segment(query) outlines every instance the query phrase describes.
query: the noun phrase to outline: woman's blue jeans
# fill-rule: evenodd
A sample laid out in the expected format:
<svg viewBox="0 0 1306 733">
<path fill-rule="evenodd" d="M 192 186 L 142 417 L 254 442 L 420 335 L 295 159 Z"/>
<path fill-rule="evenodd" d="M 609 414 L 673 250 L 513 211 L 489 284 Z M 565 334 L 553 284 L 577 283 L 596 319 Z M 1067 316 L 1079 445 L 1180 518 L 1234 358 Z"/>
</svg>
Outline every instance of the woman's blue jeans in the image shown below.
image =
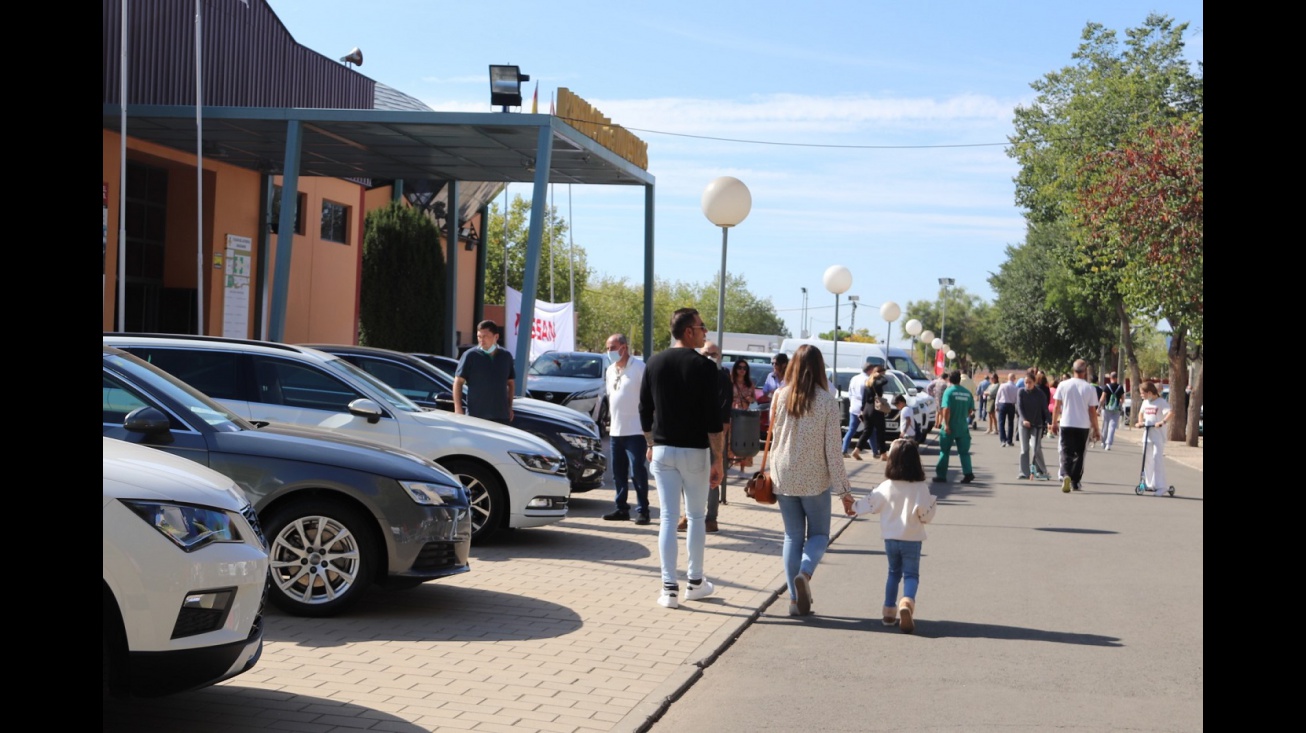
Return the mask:
<svg viewBox="0 0 1306 733">
<path fill-rule="evenodd" d="M 781 494 L 777 496 L 784 527 L 784 539 L 782 556 L 791 600 L 796 598 L 794 578 L 801 572 L 811 575 L 828 548 L 831 519 L 831 493 L 828 489 L 817 495 L 811 496 L 792 496 Z"/>
<path fill-rule="evenodd" d="M 918 590 L 920 561 L 922 545 L 922 541 L 912 541 L 885 539 L 885 550 L 888 561 L 888 576 L 885 589 L 885 599 L 884 606 L 891 607 L 896 606 L 898 599 L 898 588 L 901 580 L 903 589 L 903 597 L 914 599 Z"/>
</svg>

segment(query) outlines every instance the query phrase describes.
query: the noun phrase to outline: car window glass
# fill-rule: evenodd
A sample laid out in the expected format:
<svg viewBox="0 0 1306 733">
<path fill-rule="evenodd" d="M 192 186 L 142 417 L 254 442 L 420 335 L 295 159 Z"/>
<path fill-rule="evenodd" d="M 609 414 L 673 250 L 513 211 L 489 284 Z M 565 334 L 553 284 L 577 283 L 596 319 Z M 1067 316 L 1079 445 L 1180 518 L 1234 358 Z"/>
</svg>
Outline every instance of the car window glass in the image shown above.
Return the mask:
<svg viewBox="0 0 1306 733">
<path fill-rule="evenodd" d="M 310 409 L 346 412 L 350 402 L 363 396 L 343 381 L 311 365 L 267 357 L 255 357 L 255 372 L 260 402 Z"/>
<path fill-rule="evenodd" d="M 105 364 L 122 373 L 129 374 L 131 379 L 144 386 L 149 392 L 170 399 L 199 419 L 221 432 L 253 429 L 252 425 L 178 377 L 137 358 L 110 354 L 104 356 Z M 173 429 L 191 429 L 186 425 L 181 423 L 172 415 Z M 166 413 L 170 411 L 148 401 Z"/>
<path fill-rule="evenodd" d="M 214 399 L 248 400 L 242 393 L 239 384 L 238 354 L 211 350 L 194 350 L 141 346 L 133 346 L 125 349 L 143 360 L 177 377 L 200 392 Z"/>
<path fill-rule="evenodd" d="M 431 377 L 415 369 L 386 360 L 359 356 L 344 357 L 344 358 L 393 388 L 401 394 L 413 400 L 429 400 L 434 392 L 440 390 L 440 385 Z"/>
<path fill-rule="evenodd" d="M 422 408 L 386 383 L 359 367 L 342 359 L 333 357 L 324 362 L 324 366 L 330 371 L 335 372 L 342 378 L 350 382 L 362 382 L 391 407 L 397 410 L 405 412 L 423 412 Z"/>
<path fill-rule="evenodd" d="M 148 404 L 133 391 L 106 373 L 103 379 L 103 424 L 121 425 L 129 413 Z"/>
<path fill-rule="evenodd" d="M 560 375 L 561 369 L 561 361 L 556 357 L 549 355 L 543 355 L 535 360 L 531 365 L 529 372 L 530 374 L 540 376 L 555 376 Z"/>
</svg>

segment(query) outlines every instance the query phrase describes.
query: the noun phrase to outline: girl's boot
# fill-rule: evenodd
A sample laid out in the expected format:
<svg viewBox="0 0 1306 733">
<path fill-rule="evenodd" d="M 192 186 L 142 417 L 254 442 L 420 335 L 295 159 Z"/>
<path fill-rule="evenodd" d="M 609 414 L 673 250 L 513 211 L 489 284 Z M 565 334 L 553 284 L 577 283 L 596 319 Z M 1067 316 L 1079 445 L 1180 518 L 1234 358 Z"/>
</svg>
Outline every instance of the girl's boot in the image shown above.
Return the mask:
<svg viewBox="0 0 1306 733">
<path fill-rule="evenodd" d="M 912 633 L 914 630 L 914 599 L 907 597 L 903 597 L 898 604 L 899 625 L 902 633 Z"/>
</svg>

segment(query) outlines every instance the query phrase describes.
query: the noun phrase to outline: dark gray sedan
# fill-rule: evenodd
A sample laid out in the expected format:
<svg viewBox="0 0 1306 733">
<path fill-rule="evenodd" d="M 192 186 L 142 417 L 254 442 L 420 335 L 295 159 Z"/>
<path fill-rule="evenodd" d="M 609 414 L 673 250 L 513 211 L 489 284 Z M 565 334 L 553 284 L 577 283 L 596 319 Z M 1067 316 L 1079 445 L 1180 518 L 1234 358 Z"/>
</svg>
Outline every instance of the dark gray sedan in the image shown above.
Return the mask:
<svg viewBox="0 0 1306 733">
<path fill-rule="evenodd" d="M 231 477 L 247 493 L 270 545 L 270 601 L 292 615 L 331 616 L 346 610 L 373 583 L 402 588 L 468 571 L 472 527 L 468 493 L 456 477 L 434 463 L 409 452 L 311 428 L 250 423 L 173 376 L 119 349 L 103 346 L 103 435 L 187 457 Z"/>
</svg>

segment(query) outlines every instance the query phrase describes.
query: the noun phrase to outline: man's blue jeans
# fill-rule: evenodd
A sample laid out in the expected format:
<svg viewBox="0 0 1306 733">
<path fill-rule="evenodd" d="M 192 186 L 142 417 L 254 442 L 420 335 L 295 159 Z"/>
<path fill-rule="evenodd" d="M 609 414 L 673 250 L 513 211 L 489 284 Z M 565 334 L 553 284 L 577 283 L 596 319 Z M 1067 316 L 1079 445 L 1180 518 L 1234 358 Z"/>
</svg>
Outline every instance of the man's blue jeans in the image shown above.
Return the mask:
<svg viewBox="0 0 1306 733">
<path fill-rule="evenodd" d="M 860 423 L 860 411 L 850 411 L 848 428 L 843 439 L 841 452 L 847 454 L 850 450 L 850 446 L 853 440 L 856 439 L 856 433 Z"/>
<path fill-rule="evenodd" d="M 791 599 L 796 598 L 794 580 L 800 571 L 811 576 L 828 548 L 832 510 L 830 489 L 812 496 L 791 496 L 780 493 L 777 497 L 785 532 L 782 553 L 782 558 Z"/>
<path fill-rule="evenodd" d="M 885 590 L 885 607 L 892 607 L 897 605 L 899 583 L 902 582 L 903 597 L 915 599 L 918 589 L 921 552 L 923 543 L 919 541 L 885 539 L 885 550 L 888 563 L 888 574 Z"/>
<path fill-rule="evenodd" d="M 665 587 L 677 587 L 678 540 L 676 527 L 680 514 L 681 491 L 684 491 L 687 522 L 686 540 L 688 557 L 687 579 L 702 580 L 706 529 L 705 522 L 711 463 L 711 450 L 706 448 L 688 448 L 654 445 L 650 470 L 656 483 L 660 506 L 659 547 L 662 580 Z"/>
<path fill-rule="evenodd" d="M 628 475 L 633 481 L 637 502 L 637 512 L 645 514 L 649 513 L 648 490 L 648 472 L 645 458 L 647 446 L 643 433 L 627 436 L 610 436 L 610 445 L 614 483 L 616 490 L 616 509 L 623 512 L 629 512 L 628 495 Z"/>
</svg>

